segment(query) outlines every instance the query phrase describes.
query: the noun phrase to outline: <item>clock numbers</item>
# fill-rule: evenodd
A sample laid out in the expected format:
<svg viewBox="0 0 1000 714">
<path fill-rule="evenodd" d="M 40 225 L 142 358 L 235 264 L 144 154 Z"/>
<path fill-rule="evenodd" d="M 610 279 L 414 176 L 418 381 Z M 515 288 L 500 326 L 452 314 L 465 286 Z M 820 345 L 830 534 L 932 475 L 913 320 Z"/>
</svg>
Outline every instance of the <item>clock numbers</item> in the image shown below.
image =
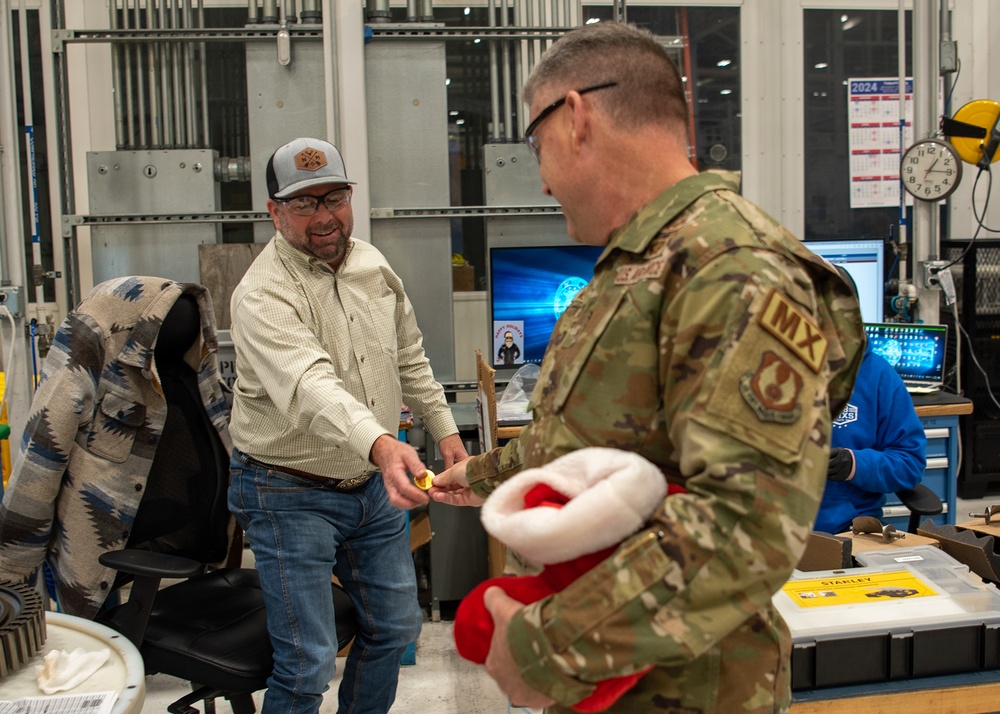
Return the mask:
<svg viewBox="0 0 1000 714">
<path fill-rule="evenodd" d="M 916 143 L 906 151 L 901 162 L 901 178 L 904 188 L 916 198 L 928 201 L 939 201 L 945 199 L 956 189 L 961 178 L 961 163 L 953 147 L 946 142 L 936 139 L 926 139 Z"/>
</svg>

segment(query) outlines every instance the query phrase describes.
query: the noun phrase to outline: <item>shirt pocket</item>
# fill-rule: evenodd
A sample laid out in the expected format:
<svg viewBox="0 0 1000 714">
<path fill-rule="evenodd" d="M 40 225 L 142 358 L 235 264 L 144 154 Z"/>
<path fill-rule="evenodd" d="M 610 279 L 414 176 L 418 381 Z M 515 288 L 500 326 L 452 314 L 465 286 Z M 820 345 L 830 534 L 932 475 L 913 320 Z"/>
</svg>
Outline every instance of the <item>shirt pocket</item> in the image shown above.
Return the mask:
<svg viewBox="0 0 1000 714">
<path fill-rule="evenodd" d="M 102 398 L 96 412 L 87 441 L 87 448 L 93 454 L 116 463 L 123 463 L 131 454 L 138 432 L 146 423 L 146 405 L 137 402 L 134 396 L 108 391 Z"/>
<path fill-rule="evenodd" d="M 400 347 L 406 347 L 406 345 L 399 345 L 396 330 L 397 297 L 394 293 L 390 292 L 379 296 L 373 296 L 364 303 L 372 333 L 376 344 L 380 346 L 383 352 L 394 355 Z"/>
</svg>

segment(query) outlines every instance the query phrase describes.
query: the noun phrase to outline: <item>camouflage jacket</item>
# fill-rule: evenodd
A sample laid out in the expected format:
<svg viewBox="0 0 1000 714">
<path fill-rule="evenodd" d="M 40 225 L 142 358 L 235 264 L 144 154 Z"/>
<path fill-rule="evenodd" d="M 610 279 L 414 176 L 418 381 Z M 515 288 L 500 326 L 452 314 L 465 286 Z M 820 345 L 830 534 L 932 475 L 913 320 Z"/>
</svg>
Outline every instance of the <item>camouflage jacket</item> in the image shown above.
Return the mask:
<svg viewBox="0 0 1000 714">
<path fill-rule="evenodd" d="M 660 466 L 667 480 L 688 490 L 662 501 L 645 529 L 623 543 L 616 553 L 561 592 L 525 607 L 508 628 L 507 637 L 527 683 L 561 702 L 554 712 L 590 694 L 593 682 L 657 665 L 610 710 L 617 712 L 782 712 L 790 703 L 790 636 L 770 598 L 789 576 L 803 549 L 823 491 L 832 417 L 846 404 L 865 345 L 858 303 L 834 271 L 767 215 L 738 195 L 736 175 L 706 173 L 682 181 L 652 201 L 614 234 L 595 267 L 595 277 L 557 322 L 530 405 L 534 419 L 517 440 L 471 461 L 467 472 L 473 489 L 482 496 L 522 467 L 538 467 L 567 452 L 588 446 L 609 446 L 637 452 Z"/>
<path fill-rule="evenodd" d="M 92 619 L 108 595 L 116 571 L 97 563 L 100 555 L 126 546 L 166 420 L 167 407 L 153 364 L 153 351 L 162 321 L 182 292 L 194 294 L 200 307 L 202 328 L 199 354 L 188 358 L 197 374 L 199 390 L 208 415 L 227 449 L 232 449 L 228 433 L 228 411 L 217 369 L 215 319 L 210 296 L 203 286 L 150 277 L 129 277 L 101 282 L 61 324 L 46 359 L 16 460 L 0 508 L 0 578 L 26 579 L 45 561 L 52 571 L 60 606 L 65 613 Z"/>
</svg>

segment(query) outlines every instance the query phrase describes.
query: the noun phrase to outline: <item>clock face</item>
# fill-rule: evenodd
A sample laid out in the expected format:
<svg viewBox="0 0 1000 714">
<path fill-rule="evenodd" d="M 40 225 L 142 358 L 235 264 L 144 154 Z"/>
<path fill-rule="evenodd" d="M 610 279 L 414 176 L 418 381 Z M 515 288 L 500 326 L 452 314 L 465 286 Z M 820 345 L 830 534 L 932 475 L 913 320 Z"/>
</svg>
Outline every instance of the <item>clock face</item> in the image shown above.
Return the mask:
<svg viewBox="0 0 1000 714">
<path fill-rule="evenodd" d="M 914 144 L 904 153 L 901 163 L 901 178 L 904 188 L 916 198 L 925 201 L 939 201 L 948 197 L 957 187 L 961 178 L 962 168 L 961 162 L 952 146 L 944 141 L 933 139 L 925 139 Z"/>
</svg>

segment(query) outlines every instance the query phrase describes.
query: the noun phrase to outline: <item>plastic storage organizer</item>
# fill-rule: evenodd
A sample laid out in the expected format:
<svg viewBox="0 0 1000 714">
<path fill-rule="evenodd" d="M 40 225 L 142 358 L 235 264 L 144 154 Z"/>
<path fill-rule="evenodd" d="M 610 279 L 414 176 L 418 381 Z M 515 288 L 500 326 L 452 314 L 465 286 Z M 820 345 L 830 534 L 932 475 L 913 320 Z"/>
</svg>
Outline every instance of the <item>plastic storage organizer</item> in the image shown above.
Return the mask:
<svg viewBox="0 0 1000 714">
<path fill-rule="evenodd" d="M 861 568 L 810 572 L 796 571 L 772 600 L 790 628 L 793 640 L 792 687 L 796 690 L 1000 669 L 1000 590 L 971 573 L 968 567 L 931 545 L 866 552 L 856 556 Z"/>
</svg>

